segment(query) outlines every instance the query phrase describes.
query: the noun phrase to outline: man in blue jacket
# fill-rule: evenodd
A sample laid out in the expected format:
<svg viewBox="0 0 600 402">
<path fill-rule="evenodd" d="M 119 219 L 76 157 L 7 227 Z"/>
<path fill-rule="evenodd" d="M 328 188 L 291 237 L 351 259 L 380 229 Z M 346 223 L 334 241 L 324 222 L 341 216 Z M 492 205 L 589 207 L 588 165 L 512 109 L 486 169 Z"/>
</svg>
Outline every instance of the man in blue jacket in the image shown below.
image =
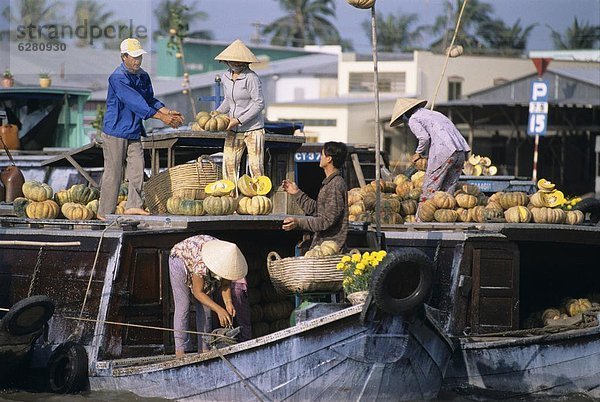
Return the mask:
<svg viewBox="0 0 600 402">
<path fill-rule="evenodd" d="M 164 104 L 155 98 L 150 77 L 141 67 L 142 55 L 147 53 L 137 39 L 124 39 L 120 46 L 122 62 L 109 77 L 106 110 L 103 123 L 102 143 L 104 159 L 104 172 L 102 177 L 101 190 L 97 218 L 106 221 L 106 214 L 113 213 L 116 207 L 119 190 L 123 174 L 123 167 L 126 161 L 125 175 L 128 182 L 128 198 L 124 214 L 139 215 L 149 215 L 143 208 L 142 192 L 144 161 L 141 137 L 146 135 L 142 122 L 152 117 L 175 129 L 183 123 L 183 117 L 180 112 L 166 108 Z"/>
</svg>

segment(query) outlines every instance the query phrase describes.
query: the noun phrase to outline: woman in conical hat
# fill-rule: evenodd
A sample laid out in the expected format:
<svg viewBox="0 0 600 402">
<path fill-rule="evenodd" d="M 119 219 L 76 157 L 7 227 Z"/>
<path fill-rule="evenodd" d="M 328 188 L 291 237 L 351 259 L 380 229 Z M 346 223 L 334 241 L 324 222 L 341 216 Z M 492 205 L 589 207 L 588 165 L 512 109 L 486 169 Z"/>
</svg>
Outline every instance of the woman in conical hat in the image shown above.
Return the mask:
<svg viewBox="0 0 600 402">
<path fill-rule="evenodd" d="M 394 107 L 390 124 L 393 127 L 406 123 L 413 134 L 417 137 L 418 143 L 415 153 L 411 158 L 412 164 L 428 155 L 427 165 L 423 183 L 421 201 L 431 198 L 436 191 L 445 191 L 453 194 L 464 164 L 466 154 L 470 151 L 470 147 L 463 136 L 449 118 L 438 112 L 425 109 L 426 100 L 399 98 Z"/>
<path fill-rule="evenodd" d="M 190 307 L 190 299 L 194 300 L 196 307 L 196 327 L 198 332 L 212 332 L 211 311 L 218 316 L 219 324 L 223 327 L 232 326 L 233 318 L 239 315 L 238 320 L 242 327 L 242 340 L 250 339 L 251 335 L 244 337 L 244 332 L 251 332 L 251 327 L 245 329 L 242 322 L 250 324 L 250 311 L 247 298 L 241 299 L 231 292 L 232 282 L 245 282 L 245 278 L 248 268 L 246 260 L 237 246 L 233 243 L 220 240 L 208 235 L 197 235 L 188 238 L 174 245 L 170 252 L 169 263 L 169 271 L 175 309 L 174 316 L 174 326 L 175 352 L 177 357 L 182 357 L 190 340 L 186 333 L 177 331 L 187 331 L 188 318 Z M 198 335 L 198 351 L 208 351 L 208 344 Z M 224 307 L 216 302 L 210 296 L 219 291 Z"/>
<path fill-rule="evenodd" d="M 221 77 L 224 93 L 224 102 L 217 108 L 218 112 L 228 114 L 230 121 L 224 147 L 223 166 L 223 177 L 236 183 L 239 175 L 239 165 L 245 147 L 247 149 L 250 172 L 253 177 L 264 175 L 264 122 L 263 111 L 265 107 L 261 82 L 257 74 L 250 69 L 250 64 L 259 62 L 256 56 L 246 46 L 241 40 L 237 39 L 214 58 L 225 63 L 229 68 Z"/>
</svg>

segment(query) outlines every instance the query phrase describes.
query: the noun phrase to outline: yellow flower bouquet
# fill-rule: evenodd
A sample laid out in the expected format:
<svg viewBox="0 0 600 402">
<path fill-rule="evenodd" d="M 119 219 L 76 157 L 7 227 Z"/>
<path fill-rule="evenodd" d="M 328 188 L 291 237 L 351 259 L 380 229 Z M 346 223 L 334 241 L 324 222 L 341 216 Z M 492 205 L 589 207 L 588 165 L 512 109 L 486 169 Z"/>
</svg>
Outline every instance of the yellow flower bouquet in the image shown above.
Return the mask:
<svg viewBox="0 0 600 402">
<path fill-rule="evenodd" d="M 375 269 L 385 257 L 387 255 L 386 251 L 380 251 L 364 252 L 363 254 L 355 253 L 350 256 L 346 255 L 342 257 L 336 268 L 343 271 L 343 289 L 347 295 L 356 292 L 368 290 L 369 282 L 372 274 Z"/>
</svg>

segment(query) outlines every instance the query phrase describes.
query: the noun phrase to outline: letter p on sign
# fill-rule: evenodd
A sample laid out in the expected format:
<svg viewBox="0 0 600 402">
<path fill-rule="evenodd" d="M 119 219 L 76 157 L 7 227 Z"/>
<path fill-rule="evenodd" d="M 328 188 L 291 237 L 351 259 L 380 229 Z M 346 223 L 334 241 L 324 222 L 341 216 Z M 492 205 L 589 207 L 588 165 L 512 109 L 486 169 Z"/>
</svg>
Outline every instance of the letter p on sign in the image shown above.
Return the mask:
<svg viewBox="0 0 600 402">
<path fill-rule="evenodd" d="M 532 82 L 532 88 L 531 101 L 546 101 L 547 99 L 548 91 L 548 87 L 545 81 L 540 81 L 536 82 Z"/>
</svg>

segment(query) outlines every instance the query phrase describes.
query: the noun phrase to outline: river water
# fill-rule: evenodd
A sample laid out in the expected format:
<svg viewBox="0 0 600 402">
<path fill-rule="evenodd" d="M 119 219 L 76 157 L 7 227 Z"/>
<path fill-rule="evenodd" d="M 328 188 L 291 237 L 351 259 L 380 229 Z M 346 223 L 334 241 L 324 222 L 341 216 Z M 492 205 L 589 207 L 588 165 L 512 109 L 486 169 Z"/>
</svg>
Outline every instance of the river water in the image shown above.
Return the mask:
<svg viewBox="0 0 600 402">
<path fill-rule="evenodd" d="M 119 391 L 99 391 L 89 392 L 73 395 L 63 395 L 44 393 L 33 393 L 18 391 L 0 390 L 0 401 L 41 402 L 121 402 L 144 401 L 168 401 L 168 399 L 156 398 L 143 398 L 129 392 Z M 572 394 L 561 397 L 534 398 L 530 397 L 515 398 L 503 399 L 503 401 L 528 402 L 579 402 L 598 401 L 595 399 L 578 394 Z M 455 402 L 466 401 L 491 401 L 498 400 L 465 395 L 460 395 L 449 392 L 442 392 L 434 402 L 449 401 Z M 248 401 L 254 400 L 250 395 Z"/>
</svg>

